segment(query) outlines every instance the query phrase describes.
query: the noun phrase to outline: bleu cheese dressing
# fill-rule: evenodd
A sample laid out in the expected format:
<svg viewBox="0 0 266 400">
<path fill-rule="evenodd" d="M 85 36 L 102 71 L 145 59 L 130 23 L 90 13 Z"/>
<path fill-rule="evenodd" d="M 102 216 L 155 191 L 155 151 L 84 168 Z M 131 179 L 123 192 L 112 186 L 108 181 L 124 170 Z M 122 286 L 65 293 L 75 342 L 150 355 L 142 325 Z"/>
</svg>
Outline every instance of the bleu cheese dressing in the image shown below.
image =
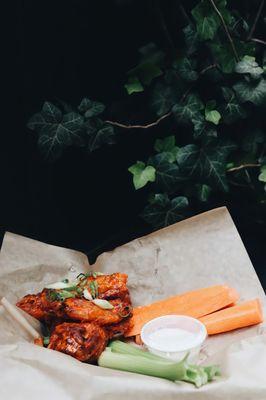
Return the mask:
<svg viewBox="0 0 266 400">
<path fill-rule="evenodd" d="M 186 349 L 190 347 L 194 344 L 197 339 L 197 335 L 193 333 L 183 329 L 177 328 L 162 328 L 154 331 L 149 334 L 149 343 L 155 348 L 159 350 L 168 352 Z"/>
</svg>

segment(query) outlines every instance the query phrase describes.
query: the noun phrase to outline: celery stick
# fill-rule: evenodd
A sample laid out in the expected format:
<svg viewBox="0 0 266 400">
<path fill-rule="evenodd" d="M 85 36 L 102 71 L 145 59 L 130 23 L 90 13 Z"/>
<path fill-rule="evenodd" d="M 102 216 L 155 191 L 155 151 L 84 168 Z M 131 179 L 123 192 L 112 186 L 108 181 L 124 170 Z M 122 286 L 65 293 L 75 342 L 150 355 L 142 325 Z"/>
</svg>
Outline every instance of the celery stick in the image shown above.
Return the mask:
<svg viewBox="0 0 266 400">
<path fill-rule="evenodd" d="M 162 362 L 173 362 L 174 364 L 174 361 L 158 356 L 147 351 L 141 349 L 137 347 L 124 342 L 118 340 L 114 340 L 109 343 L 108 347 L 110 347 L 114 353 L 126 354 L 131 355 L 144 357 L 151 360 L 158 360 Z"/>
<path fill-rule="evenodd" d="M 182 380 L 194 384 L 197 388 L 212 380 L 215 377 L 220 375 L 219 368 L 216 366 L 202 366 L 189 364 L 187 361 L 188 354 L 182 361 L 177 362 L 160 357 L 121 341 L 116 340 L 111 342 L 104 352 L 103 352 L 98 361 L 99 365 L 103 367 L 138 373 L 163 378 L 174 381 Z"/>
<path fill-rule="evenodd" d="M 172 381 L 181 380 L 185 378 L 186 370 L 185 366 L 183 362 L 175 363 L 148 359 L 144 357 L 116 353 L 108 351 L 103 351 L 101 355 L 98 360 L 98 365 L 102 367 L 115 369 L 130 372 L 142 374 L 157 377 L 164 378 Z"/>
</svg>

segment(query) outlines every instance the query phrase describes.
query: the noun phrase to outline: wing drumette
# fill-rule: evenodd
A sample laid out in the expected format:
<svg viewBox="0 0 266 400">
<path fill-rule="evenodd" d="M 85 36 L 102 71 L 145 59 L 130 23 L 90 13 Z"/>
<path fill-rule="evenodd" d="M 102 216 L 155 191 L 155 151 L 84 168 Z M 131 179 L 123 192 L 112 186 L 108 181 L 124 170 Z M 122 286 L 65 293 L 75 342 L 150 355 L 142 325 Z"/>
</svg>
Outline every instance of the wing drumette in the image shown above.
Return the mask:
<svg viewBox="0 0 266 400">
<path fill-rule="evenodd" d="M 90 286 L 92 282 L 96 282 L 98 291 L 98 298 L 103 299 L 109 300 L 124 297 L 125 294 L 128 294 L 127 281 L 127 274 L 119 273 L 114 273 L 109 275 L 99 275 L 95 277 L 91 276 L 87 277 L 88 276 L 81 277 L 79 285 L 82 289 L 86 288 L 90 291 Z"/>
<path fill-rule="evenodd" d="M 107 345 L 108 336 L 103 328 L 96 324 L 92 323 L 63 323 L 56 326 L 50 338 L 50 342 L 48 348 L 59 351 L 72 356 L 81 361 L 96 361 Z"/>
<path fill-rule="evenodd" d="M 116 324 L 123 320 L 124 318 L 129 316 L 131 312 L 131 304 L 129 298 L 129 296 L 125 296 L 125 298 L 121 300 L 121 299 L 110 300 L 109 302 L 113 307 L 113 309 L 103 309 L 96 305 L 91 301 L 85 299 L 71 298 L 65 300 L 64 305 L 64 312 L 68 319 L 82 321 L 90 322 L 94 322 L 100 325 L 105 325 Z"/>
<path fill-rule="evenodd" d="M 51 292 L 49 289 L 45 289 L 36 295 L 32 294 L 24 296 L 21 300 L 16 303 L 17 306 L 32 316 L 41 321 L 50 320 L 53 318 L 60 318 L 63 316 L 62 309 L 63 304 L 61 301 L 57 300 L 51 296 Z"/>
</svg>

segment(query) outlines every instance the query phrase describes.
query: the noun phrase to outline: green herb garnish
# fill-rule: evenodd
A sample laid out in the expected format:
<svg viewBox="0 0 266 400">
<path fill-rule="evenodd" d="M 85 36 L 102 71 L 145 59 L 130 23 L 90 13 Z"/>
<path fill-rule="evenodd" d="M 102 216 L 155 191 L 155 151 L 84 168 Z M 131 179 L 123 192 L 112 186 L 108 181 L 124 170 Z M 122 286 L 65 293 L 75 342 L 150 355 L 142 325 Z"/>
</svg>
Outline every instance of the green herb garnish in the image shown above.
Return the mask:
<svg viewBox="0 0 266 400">
<path fill-rule="evenodd" d="M 97 278 L 99 276 L 105 275 L 101 272 L 94 271 L 90 271 L 86 273 L 82 273 L 78 274 L 77 279 L 83 280 L 84 279 L 90 277 Z"/>
<path fill-rule="evenodd" d="M 43 339 L 43 343 L 46 348 L 49 344 L 50 340 L 50 336 L 44 336 Z"/>
<path fill-rule="evenodd" d="M 75 296 L 75 294 L 71 293 L 66 290 L 49 290 L 47 294 L 47 296 L 48 300 L 53 302 L 54 301 L 63 301 L 68 298 L 74 298 Z"/>
<path fill-rule="evenodd" d="M 97 298 L 98 296 L 98 285 L 97 281 L 91 281 L 90 283 L 89 281 L 89 286 L 91 295 L 93 299 Z"/>
</svg>

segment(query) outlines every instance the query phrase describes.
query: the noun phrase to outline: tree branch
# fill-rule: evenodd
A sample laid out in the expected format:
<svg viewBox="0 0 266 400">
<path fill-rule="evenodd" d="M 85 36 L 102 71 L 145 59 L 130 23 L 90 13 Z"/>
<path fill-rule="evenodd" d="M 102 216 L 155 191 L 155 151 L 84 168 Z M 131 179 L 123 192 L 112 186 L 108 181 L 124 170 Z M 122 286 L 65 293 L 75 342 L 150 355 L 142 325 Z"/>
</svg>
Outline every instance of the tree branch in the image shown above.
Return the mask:
<svg viewBox="0 0 266 400">
<path fill-rule="evenodd" d="M 232 172 L 237 171 L 248 168 L 256 168 L 261 166 L 261 164 L 254 164 L 250 163 L 248 164 L 243 164 L 236 167 L 231 168 L 226 171 L 228 172 Z"/>
<path fill-rule="evenodd" d="M 169 117 L 172 113 L 171 109 L 170 111 L 163 115 L 155 121 L 147 124 L 145 125 L 139 125 L 141 124 L 133 125 L 129 124 L 129 125 L 114 121 L 108 120 L 104 121 L 107 123 L 111 125 L 126 129 L 147 129 L 156 126 L 163 120 Z M 203 75 L 203 74 L 212 69 L 218 67 L 217 64 L 211 64 L 199 72 L 199 76 Z M 180 101 L 181 103 L 184 101 L 194 85 L 191 85 L 185 92 L 182 97 Z"/>
<path fill-rule="evenodd" d="M 247 41 L 251 40 L 251 39 L 256 28 L 257 23 L 259 19 L 261 13 L 263 9 L 265 0 L 262 0 L 258 9 L 256 16 L 254 20 L 254 22 L 250 30 L 249 34 L 247 38 Z"/>
<path fill-rule="evenodd" d="M 233 52 L 235 57 L 236 61 L 239 61 L 239 57 L 235 47 L 234 43 L 227 26 L 223 17 L 221 13 L 217 7 L 214 1 L 215 0 L 209 0 L 213 7 L 215 11 L 219 17 L 222 23 L 224 30 L 229 41 Z"/>
<path fill-rule="evenodd" d="M 147 129 L 153 127 L 157 125 L 163 120 L 170 116 L 172 113 L 172 111 L 169 111 L 169 112 L 165 114 L 159 118 L 155 121 L 146 125 L 128 125 L 124 124 L 114 121 L 106 120 L 105 122 L 118 127 L 128 129 Z"/>
<path fill-rule="evenodd" d="M 261 44 L 266 45 L 266 41 L 259 39 L 255 38 L 251 38 L 250 41 Z"/>
</svg>

